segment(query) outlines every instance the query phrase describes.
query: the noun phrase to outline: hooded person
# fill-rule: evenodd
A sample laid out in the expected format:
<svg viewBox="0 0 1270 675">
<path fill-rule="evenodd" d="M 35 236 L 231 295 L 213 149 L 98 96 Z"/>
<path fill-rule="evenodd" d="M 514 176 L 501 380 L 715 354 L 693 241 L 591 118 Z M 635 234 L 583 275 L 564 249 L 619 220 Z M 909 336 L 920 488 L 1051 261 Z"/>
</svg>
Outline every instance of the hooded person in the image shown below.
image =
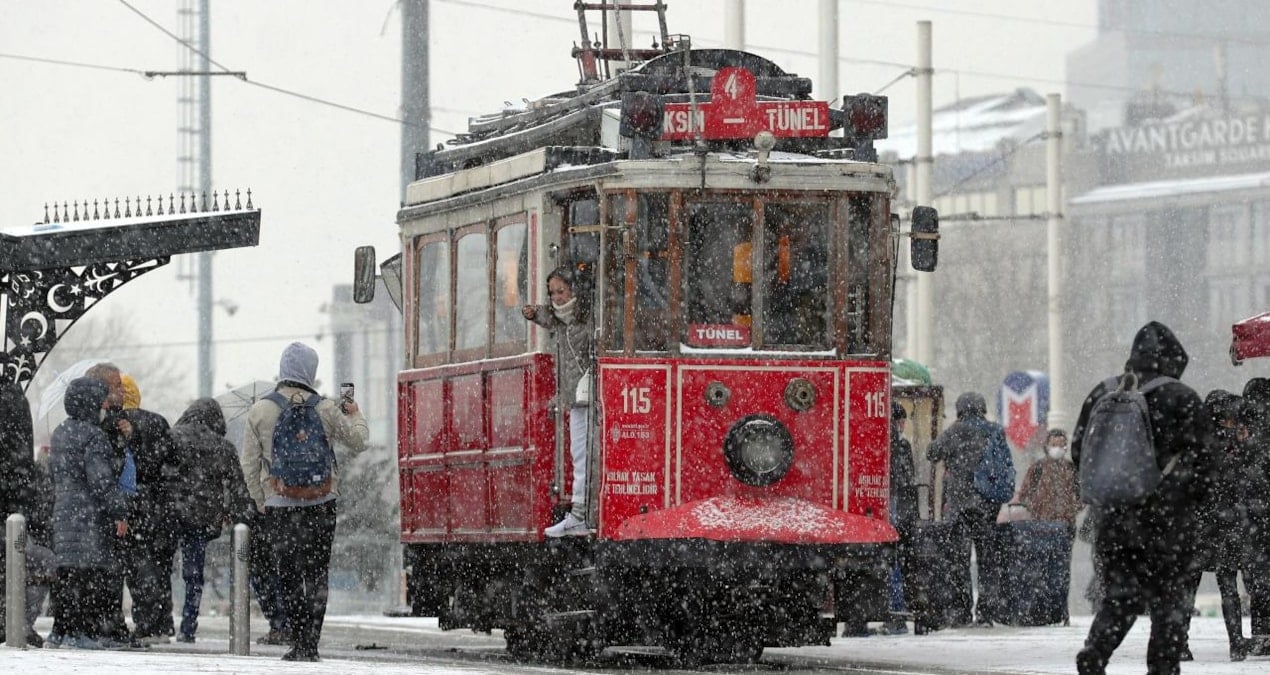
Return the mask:
<svg viewBox="0 0 1270 675">
<path fill-rule="evenodd" d="M 108 387 L 99 381 L 85 377 L 73 380 L 67 387 L 64 404 L 68 417 L 52 432 L 49 463 L 50 477 L 54 491 L 54 506 L 52 518 L 53 546 L 57 568 L 59 600 L 54 618 L 54 633 L 61 637 L 63 646 L 93 648 L 116 645 L 107 637 L 111 619 L 112 567 L 116 562 L 113 540 L 127 534 L 127 502 L 119 485 L 113 462 L 114 451 L 99 425 L 104 416 Z"/>
<path fill-rule="evenodd" d="M 193 642 L 197 627 L 204 580 L 204 563 L 207 543 L 219 537 L 224 523 L 249 521 L 255 509 L 243 478 L 235 447 L 225 438 L 226 424 L 222 409 L 214 399 L 204 398 L 193 402 L 180 417 L 171 432 L 176 461 L 172 463 L 168 481 L 176 541 L 182 556 L 182 574 L 185 590 L 178 641 Z"/>
<path fill-rule="evenodd" d="M 1270 656 L 1270 379 L 1256 376 L 1247 382 L 1243 390 L 1244 405 L 1241 410 L 1241 419 L 1249 434 L 1246 446 L 1247 514 L 1249 529 L 1244 570 L 1249 602 L 1248 612 L 1251 619 L 1251 634 L 1248 653 L 1257 656 Z"/>
<path fill-rule="evenodd" d="M 959 396 L 955 404 L 957 420 L 936 437 L 927 450 L 928 461 L 945 463 L 943 486 L 943 513 L 946 519 L 954 522 L 954 536 L 964 554 L 958 564 L 958 604 L 953 608 L 956 618 L 955 623 L 965 624 L 973 621 L 984 626 L 1005 619 L 1001 600 L 1002 548 L 995 533 L 995 524 L 1001 505 L 984 497 L 975 486 L 975 474 L 990 443 L 1004 443 L 1004 431 L 1000 425 L 986 420 L 986 400 L 978 392 L 965 392 Z M 971 546 L 978 573 L 975 577 L 979 592 L 975 595 L 971 573 Z"/>
<path fill-rule="evenodd" d="M 1145 393 L 1157 465 L 1163 471 L 1170 467 L 1156 491 L 1137 504 L 1097 507 L 1093 554 L 1100 559 L 1103 599 L 1076 662 L 1080 675 L 1104 674 L 1107 662 L 1141 613 L 1149 612 L 1152 623 L 1147 655 L 1149 675 L 1179 674 L 1186 641 L 1184 616 L 1192 610 L 1187 601 L 1188 580 L 1198 538 L 1197 505 L 1204 496 L 1209 461 L 1205 442 L 1208 426 L 1202 400 L 1192 388 L 1178 381 L 1165 381 Z M 1094 387 L 1084 402 L 1072 434 L 1071 458 L 1079 474 L 1086 432 L 1092 410 L 1099 399 L 1132 375 L 1139 388 L 1160 377 L 1181 378 L 1189 359 L 1178 338 L 1166 325 L 1152 320 L 1136 333 L 1123 373 Z"/>
<path fill-rule="evenodd" d="M 278 382 L 274 393 L 256 402 L 248 412 L 240 465 L 255 507 L 265 515 L 263 525 L 270 539 L 279 577 L 279 590 L 292 640 L 292 648 L 282 659 L 292 661 L 316 661 L 328 591 L 328 570 L 336 522 L 338 489 L 338 461 L 327 467 L 329 475 L 320 483 L 297 493 L 290 490 L 274 472 L 275 431 L 285 409 L 309 404 L 318 416 L 325 438 L 357 454 L 365 449 L 369 435 L 367 423 L 356 402 L 350 399 L 336 400 L 319 396 L 315 387 L 318 355 L 311 347 L 295 341 L 285 348 L 280 358 Z"/>
</svg>

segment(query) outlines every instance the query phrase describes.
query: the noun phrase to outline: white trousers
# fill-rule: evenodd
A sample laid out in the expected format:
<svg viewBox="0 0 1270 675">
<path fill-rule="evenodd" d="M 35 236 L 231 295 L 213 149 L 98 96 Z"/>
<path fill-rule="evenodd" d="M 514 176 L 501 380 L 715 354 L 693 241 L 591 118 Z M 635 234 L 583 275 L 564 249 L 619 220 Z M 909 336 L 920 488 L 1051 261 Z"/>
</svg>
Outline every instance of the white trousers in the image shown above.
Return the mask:
<svg viewBox="0 0 1270 675">
<path fill-rule="evenodd" d="M 572 511 L 575 517 L 585 520 L 586 514 L 587 490 L 587 460 L 588 406 L 576 406 L 569 410 L 570 452 L 573 466 L 572 487 Z"/>
</svg>

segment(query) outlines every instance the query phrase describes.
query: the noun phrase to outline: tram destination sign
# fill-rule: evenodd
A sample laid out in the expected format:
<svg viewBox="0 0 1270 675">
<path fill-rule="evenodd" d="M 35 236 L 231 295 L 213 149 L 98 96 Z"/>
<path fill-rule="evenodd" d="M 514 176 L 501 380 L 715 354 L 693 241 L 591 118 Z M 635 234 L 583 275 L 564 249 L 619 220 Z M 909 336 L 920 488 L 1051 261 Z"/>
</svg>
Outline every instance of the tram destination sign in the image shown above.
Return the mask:
<svg viewBox="0 0 1270 675">
<path fill-rule="evenodd" d="M 699 137 L 708 140 L 729 140 L 751 138 L 760 131 L 769 131 L 777 137 L 824 137 L 830 135 L 829 103 L 822 101 L 758 101 L 756 95 L 756 82 L 753 73 L 743 68 L 729 67 L 718 70 L 713 80 L 710 101 L 694 105 L 687 103 L 666 103 L 664 111 L 662 140 L 690 140 Z"/>
</svg>

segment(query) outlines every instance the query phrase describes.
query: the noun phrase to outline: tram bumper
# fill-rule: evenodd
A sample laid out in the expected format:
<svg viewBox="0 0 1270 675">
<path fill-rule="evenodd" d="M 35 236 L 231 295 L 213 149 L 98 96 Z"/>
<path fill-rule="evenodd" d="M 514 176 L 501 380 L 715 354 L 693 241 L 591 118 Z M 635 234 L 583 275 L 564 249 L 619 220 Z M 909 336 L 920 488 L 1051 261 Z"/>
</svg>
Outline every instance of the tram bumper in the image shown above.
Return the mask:
<svg viewBox="0 0 1270 675">
<path fill-rule="evenodd" d="M 639 616 L 634 623 L 653 623 L 675 616 L 682 606 L 696 607 L 698 612 L 759 629 L 761 642 L 769 646 L 825 645 L 837 622 L 847 618 L 886 619 L 885 584 L 898 534 L 886 521 L 851 514 L 790 498 L 763 499 L 718 497 L 629 518 L 612 538 L 595 542 L 596 563 L 613 606 L 629 609 Z M 663 601 L 649 598 L 675 598 L 676 607 L 668 608 Z"/>
</svg>

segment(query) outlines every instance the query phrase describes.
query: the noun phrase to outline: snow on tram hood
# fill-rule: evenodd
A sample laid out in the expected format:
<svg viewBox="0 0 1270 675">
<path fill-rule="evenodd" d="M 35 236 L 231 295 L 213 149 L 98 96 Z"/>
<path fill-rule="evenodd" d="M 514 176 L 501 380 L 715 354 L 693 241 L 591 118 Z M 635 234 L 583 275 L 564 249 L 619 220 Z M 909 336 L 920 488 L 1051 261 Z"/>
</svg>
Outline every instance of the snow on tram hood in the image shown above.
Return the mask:
<svg viewBox="0 0 1270 675">
<path fill-rule="evenodd" d="M 616 533 L 615 540 L 676 539 L 704 539 L 716 541 L 785 543 L 790 544 L 870 544 L 894 542 L 898 539 L 897 531 L 886 521 L 832 509 L 793 497 L 773 497 L 716 496 L 712 498 L 638 515 L 625 521 Z"/>
</svg>

